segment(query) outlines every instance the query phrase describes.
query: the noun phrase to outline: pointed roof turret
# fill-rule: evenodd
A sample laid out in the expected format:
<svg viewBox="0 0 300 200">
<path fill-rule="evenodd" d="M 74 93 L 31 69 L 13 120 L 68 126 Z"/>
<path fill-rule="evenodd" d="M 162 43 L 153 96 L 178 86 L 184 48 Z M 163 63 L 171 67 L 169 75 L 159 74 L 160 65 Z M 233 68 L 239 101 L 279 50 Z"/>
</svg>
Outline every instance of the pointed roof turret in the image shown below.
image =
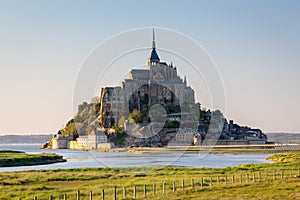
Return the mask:
<svg viewBox="0 0 300 200">
<path fill-rule="evenodd" d="M 152 49 L 151 54 L 149 59 L 151 63 L 152 62 L 158 63 L 160 60 L 160 59 L 156 51 L 155 37 L 154 28 L 153 29 L 153 34 Z"/>
</svg>

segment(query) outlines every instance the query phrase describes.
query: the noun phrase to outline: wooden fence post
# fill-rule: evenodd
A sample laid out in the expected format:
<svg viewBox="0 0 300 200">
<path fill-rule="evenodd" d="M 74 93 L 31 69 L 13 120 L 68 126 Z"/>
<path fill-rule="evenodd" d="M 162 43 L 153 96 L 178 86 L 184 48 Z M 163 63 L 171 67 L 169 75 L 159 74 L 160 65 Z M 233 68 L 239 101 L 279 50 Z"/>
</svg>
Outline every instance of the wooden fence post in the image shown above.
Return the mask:
<svg viewBox="0 0 300 200">
<path fill-rule="evenodd" d="M 227 176 L 225 176 L 225 185 L 227 185 Z"/>
<path fill-rule="evenodd" d="M 217 182 L 219 186 L 220 181 L 219 176 L 217 176 Z"/>
<path fill-rule="evenodd" d="M 123 197 L 126 198 L 126 187 L 124 185 L 123 190 Z"/>
<path fill-rule="evenodd" d="M 102 191 L 102 200 L 105 200 L 105 192 L 103 188 Z"/>
<path fill-rule="evenodd" d="M 255 180 L 256 176 L 255 178 L 255 173 L 253 173 L 253 182 L 257 181 Z"/>
<path fill-rule="evenodd" d="M 163 183 L 163 194 L 165 194 L 166 190 L 166 185 L 164 181 Z"/>
<path fill-rule="evenodd" d="M 34 200 L 38 200 L 37 195 L 36 197 L 35 195 Z"/>
<path fill-rule="evenodd" d="M 283 170 L 281 170 L 281 179 L 283 179 Z"/>
<path fill-rule="evenodd" d="M 258 172 L 259 176 L 259 182 L 261 182 L 261 172 L 260 171 Z"/>
<path fill-rule="evenodd" d="M 293 175 L 293 170 L 290 170 L 290 177 L 294 176 Z"/>
<path fill-rule="evenodd" d="M 49 200 L 52 200 L 52 195 L 50 195 L 49 198 Z"/>
<path fill-rule="evenodd" d="M 176 190 L 176 186 L 174 181 L 173 183 L 173 192 L 177 191 Z"/>
<path fill-rule="evenodd" d="M 212 187 L 212 177 L 210 177 L 210 187 Z"/>
<path fill-rule="evenodd" d="M 246 176 L 247 184 L 249 181 L 249 174 L 247 172 Z"/>
<path fill-rule="evenodd" d="M 235 181 L 235 178 L 233 174 L 232 176 L 232 181 L 233 185 Z"/>
<path fill-rule="evenodd" d="M 77 190 L 77 200 L 80 200 L 80 190 Z"/>
<path fill-rule="evenodd" d="M 114 200 L 118 199 L 117 198 L 117 190 L 116 192 L 117 189 L 115 185 L 114 187 Z"/>
<path fill-rule="evenodd" d="M 241 173 L 240 176 L 240 184 L 242 184 L 242 178 L 243 178 Z"/>
<path fill-rule="evenodd" d="M 184 190 L 184 180 L 182 180 L 182 190 Z"/>
<path fill-rule="evenodd" d="M 134 186 L 133 197 L 135 200 L 136 198 L 136 186 Z"/>
<path fill-rule="evenodd" d="M 201 188 L 203 188 L 203 185 L 204 181 L 202 176 L 201 181 Z"/>
<path fill-rule="evenodd" d="M 157 194 L 156 193 L 156 184 L 154 182 L 153 187 L 153 195 Z"/>
<path fill-rule="evenodd" d="M 90 196 L 89 194 L 90 200 L 94 199 L 93 198 L 93 194 L 91 190 L 90 192 Z"/>
<path fill-rule="evenodd" d="M 191 188 L 194 188 L 194 179 L 191 179 Z"/>
<path fill-rule="evenodd" d="M 147 189 L 145 184 L 144 187 L 144 197 L 146 197 Z"/>
</svg>

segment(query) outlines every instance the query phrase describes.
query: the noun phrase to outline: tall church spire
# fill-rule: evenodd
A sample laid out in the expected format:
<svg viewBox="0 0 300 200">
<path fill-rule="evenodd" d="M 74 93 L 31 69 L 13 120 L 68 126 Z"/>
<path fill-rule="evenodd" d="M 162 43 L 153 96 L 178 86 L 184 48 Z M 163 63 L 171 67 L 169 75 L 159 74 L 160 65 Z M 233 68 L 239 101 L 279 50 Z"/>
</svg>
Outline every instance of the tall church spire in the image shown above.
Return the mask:
<svg viewBox="0 0 300 200">
<path fill-rule="evenodd" d="M 152 46 L 152 50 L 148 61 L 149 65 L 151 63 L 159 63 L 160 61 L 160 59 L 156 51 L 155 37 L 154 28 L 153 29 L 153 35 Z"/>
<path fill-rule="evenodd" d="M 155 41 L 155 36 L 154 27 L 153 30 L 153 36 L 152 45 L 152 49 L 155 49 L 156 48 Z"/>
</svg>

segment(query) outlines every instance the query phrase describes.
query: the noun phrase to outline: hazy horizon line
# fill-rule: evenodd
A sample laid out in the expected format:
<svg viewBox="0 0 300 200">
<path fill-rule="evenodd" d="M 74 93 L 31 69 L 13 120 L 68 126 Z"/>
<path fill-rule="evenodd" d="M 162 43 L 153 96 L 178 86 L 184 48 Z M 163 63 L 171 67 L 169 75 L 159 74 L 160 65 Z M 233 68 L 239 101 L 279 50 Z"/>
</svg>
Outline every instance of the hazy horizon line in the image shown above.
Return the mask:
<svg viewBox="0 0 300 200">
<path fill-rule="evenodd" d="M 42 135 L 53 135 L 57 133 L 52 132 L 54 133 L 0 133 L 0 136 L 5 136 L 14 135 L 19 136 L 17 135 L 22 136 L 27 136 Z M 269 132 L 263 132 L 266 134 L 276 134 L 280 133 L 289 134 L 300 134 L 300 132 L 294 132 L 278 131 L 273 131 Z"/>
</svg>

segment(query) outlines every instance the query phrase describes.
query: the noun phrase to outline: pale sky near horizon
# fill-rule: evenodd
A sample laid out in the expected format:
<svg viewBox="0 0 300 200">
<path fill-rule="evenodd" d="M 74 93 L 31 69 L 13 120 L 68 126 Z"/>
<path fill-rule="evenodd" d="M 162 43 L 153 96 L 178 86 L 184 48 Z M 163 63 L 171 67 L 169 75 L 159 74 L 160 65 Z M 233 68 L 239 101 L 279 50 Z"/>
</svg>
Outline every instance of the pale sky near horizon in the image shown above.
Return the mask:
<svg viewBox="0 0 300 200">
<path fill-rule="evenodd" d="M 73 89 L 82 63 L 92 49 L 97 45 L 111 36 L 130 29 L 155 26 L 176 30 L 190 36 L 204 47 L 217 65 L 224 82 L 226 97 L 226 119 L 232 119 L 241 125 L 246 125 L 256 128 L 260 128 L 265 132 L 300 132 L 300 104 L 300 56 L 300 1 L 257 0 L 251 1 L 234 0 L 228 1 L 160 1 L 156 0 L 146 1 L 87 1 L 55 0 L 33 1 L 0 0 L 0 89 L 1 93 L 0 116 L 0 134 L 13 133 L 56 133 L 73 115 Z M 145 65 L 148 60 L 145 56 Z"/>
</svg>

